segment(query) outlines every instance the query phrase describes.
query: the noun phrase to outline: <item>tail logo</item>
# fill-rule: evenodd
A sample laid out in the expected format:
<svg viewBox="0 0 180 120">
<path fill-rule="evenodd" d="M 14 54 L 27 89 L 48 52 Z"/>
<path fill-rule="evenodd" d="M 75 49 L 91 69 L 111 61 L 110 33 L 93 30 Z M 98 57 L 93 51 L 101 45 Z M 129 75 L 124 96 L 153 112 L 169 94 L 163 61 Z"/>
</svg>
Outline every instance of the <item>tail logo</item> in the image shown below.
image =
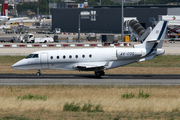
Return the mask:
<svg viewBox="0 0 180 120">
<path fill-rule="evenodd" d="M 176 20 L 176 17 L 175 16 L 171 17 L 174 19 L 172 20 Z"/>
</svg>

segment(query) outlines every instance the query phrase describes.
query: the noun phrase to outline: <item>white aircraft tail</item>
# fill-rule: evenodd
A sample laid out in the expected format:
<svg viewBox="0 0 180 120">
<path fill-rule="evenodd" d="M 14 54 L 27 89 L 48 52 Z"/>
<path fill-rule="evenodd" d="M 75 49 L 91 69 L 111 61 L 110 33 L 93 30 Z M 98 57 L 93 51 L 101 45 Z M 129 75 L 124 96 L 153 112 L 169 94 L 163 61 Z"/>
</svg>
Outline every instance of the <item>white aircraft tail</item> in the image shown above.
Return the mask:
<svg viewBox="0 0 180 120">
<path fill-rule="evenodd" d="M 158 48 L 162 48 L 162 47 L 164 40 L 166 32 L 167 26 L 167 21 L 160 21 L 155 27 L 144 41 L 143 43 L 139 45 L 135 45 L 134 48 L 145 48 L 148 50 L 154 51 L 153 50 Z"/>
</svg>

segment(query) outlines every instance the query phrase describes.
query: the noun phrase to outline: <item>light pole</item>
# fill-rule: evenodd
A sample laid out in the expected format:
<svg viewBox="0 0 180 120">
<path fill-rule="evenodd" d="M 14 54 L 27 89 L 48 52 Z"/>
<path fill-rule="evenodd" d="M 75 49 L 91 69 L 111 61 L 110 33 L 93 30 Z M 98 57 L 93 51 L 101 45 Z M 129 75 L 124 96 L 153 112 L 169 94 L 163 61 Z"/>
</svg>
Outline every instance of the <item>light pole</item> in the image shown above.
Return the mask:
<svg viewBox="0 0 180 120">
<path fill-rule="evenodd" d="M 80 21 L 81 17 L 80 19 L 81 15 L 82 14 L 79 14 L 79 18 L 78 31 L 78 40 L 80 40 Z"/>
<path fill-rule="evenodd" d="M 121 36 L 123 41 L 124 35 L 124 17 L 123 4 L 123 0 L 122 1 L 122 35 Z"/>
<path fill-rule="evenodd" d="M 50 5 L 49 7 L 49 18 L 50 16 Z M 49 1 L 49 6 L 50 4 L 50 0 Z"/>
<path fill-rule="evenodd" d="M 37 14 L 38 14 L 37 18 L 39 19 L 39 0 L 38 0 L 37 5 Z"/>
</svg>

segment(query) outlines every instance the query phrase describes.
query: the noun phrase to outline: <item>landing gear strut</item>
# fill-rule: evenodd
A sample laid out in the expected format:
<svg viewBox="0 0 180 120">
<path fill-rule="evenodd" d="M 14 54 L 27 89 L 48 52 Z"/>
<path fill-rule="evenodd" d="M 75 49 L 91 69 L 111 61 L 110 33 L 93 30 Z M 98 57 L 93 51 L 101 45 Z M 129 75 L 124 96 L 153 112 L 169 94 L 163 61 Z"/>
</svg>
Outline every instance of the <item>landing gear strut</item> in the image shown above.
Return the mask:
<svg viewBox="0 0 180 120">
<path fill-rule="evenodd" d="M 105 73 L 104 71 L 96 71 L 95 73 L 96 77 L 100 77 L 106 74 Z"/>
<path fill-rule="evenodd" d="M 41 71 L 39 69 L 38 72 L 36 74 L 37 76 L 41 76 Z"/>
</svg>

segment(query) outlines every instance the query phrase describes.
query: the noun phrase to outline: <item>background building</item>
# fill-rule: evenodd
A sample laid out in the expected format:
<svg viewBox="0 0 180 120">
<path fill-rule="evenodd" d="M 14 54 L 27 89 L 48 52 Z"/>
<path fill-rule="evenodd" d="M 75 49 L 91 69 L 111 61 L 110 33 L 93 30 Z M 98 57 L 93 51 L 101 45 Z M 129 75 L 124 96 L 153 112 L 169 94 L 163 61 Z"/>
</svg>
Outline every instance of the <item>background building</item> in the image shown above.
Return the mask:
<svg viewBox="0 0 180 120">
<path fill-rule="evenodd" d="M 53 29 L 57 28 L 61 28 L 61 31 L 66 32 L 78 32 L 78 28 L 79 16 L 80 12 L 85 11 L 96 11 L 97 16 L 95 21 L 91 21 L 91 19 L 81 19 L 80 23 L 81 27 L 81 32 L 85 32 L 90 33 L 90 32 L 103 33 L 121 33 L 121 6 L 92 6 L 94 7 L 82 8 L 73 8 L 69 9 L 65 8 L 55 9 L 52 10 L 52 27 Z M 170 14 L 172 15 L 174 11 L 179 11 L 180 6 L 178 5 L 161 5 L 159 6 L 155 5 L 151 6 L 147 5 L 149 6 L 125 6 L 124 9 L 124 17 L 137 17 L 138 21 L 146 28 L 150 26 L 152 26 L 152 19 L 150 18 L 155 18 L 155 20 L 158 20 L 158 16 L 161 15 L 166 15 Z M 178 7 L 179 7 L 178 10 L 174 8 Z M 178 12 L 175 13 L 178 14 Z"/>
</svg>

